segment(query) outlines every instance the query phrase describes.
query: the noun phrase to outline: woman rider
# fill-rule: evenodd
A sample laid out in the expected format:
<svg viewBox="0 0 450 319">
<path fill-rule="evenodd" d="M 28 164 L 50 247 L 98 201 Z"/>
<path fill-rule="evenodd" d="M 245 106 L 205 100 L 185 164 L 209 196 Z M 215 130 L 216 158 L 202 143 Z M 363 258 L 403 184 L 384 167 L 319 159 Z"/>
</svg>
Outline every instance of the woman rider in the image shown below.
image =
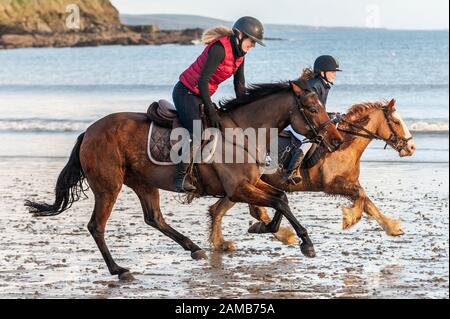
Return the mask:
<svg viewBox="0 0 450 319">
<path fill-rule="evenodd" d="M 180 75 L 180 80 L 176 85 L 173 92 L 173 100 L 182 124 L 193 136 L 193 120 L 200 120 L 200 105 L 203 105 L 211 127 L 220 128 L 220 119 L 211 98 L 222 82 L 234 75 L 234 84 L 236 96 L 239 97 L 245 94 L 244 62 L 246 53 L 258 43 L 264 47 L 264 28 L 260 21 L 252 17 L 242 17 L 233 25 L 233 30 L 223 27 L 214 28 L 205 32 L 202 40 L 207 46 L 197 60 L 185 71 Z M 177 165 L 175 180 L 177 192 L 190 192 L 196 189 L 186 178 L 187 170 L 190 164 L 183 161 Z"/>
<path fill-rule="evenodd" d="M 323 106 L 326 107 L 328 94 L 336 78 L 337 72 L 341 72 L 338 60 L 331 56 L 325 55 L 317 58 L 314 64 L 314 72 L 307 68 L 303 73 L 302 78 L 308 80 L 308 82 L 312 88 L 317 94 Z M 283 182 L 295 185 L 301 181 L 301 176 L 296 173 L 302 162 L 305 156 L 311 147 L 312 143 L 305 143 L 296 148 L 288 166 L 288 168 L 283 178 Z M 286 130 L 291 132 L 298 141 L 304 140 L 305 137 L 295 132 L 290 125 Z"/>
</svg>

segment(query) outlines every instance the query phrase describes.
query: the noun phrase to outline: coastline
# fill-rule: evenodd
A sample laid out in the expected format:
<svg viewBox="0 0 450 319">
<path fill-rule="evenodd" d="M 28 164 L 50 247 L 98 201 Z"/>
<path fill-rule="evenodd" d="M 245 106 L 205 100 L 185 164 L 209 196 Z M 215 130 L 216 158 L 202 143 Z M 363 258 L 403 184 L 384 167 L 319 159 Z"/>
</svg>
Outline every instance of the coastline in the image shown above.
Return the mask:
<svg viewBox="0 0 450 319">
<path fill-rule="evenodd" d="M 203 31 L 202 29 L 170 30 L 163 30 L 153 31 L 149 30 L 144 26 L 136 26 L 132 27 L 126 27 L 119 29 L 107 30 L 96 32 L 73 32 L 45 34 L 0 34 L 0 49 L 37 48 L 90 47 L 106 45 L 156 45 L 171 44 L 192 45 L 196 41 L 200 39 Z"/>
</svg>

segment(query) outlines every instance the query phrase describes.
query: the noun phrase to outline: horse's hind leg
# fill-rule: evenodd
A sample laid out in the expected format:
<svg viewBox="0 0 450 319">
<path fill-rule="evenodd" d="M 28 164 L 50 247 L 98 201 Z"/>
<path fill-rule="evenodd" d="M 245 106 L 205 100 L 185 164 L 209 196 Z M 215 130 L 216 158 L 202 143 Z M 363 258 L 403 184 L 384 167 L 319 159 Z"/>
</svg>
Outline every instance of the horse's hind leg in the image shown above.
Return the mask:
<svg viewBox="0 0 450 319">
<path fill-rule="evenodd" d="M 219 251 L 226 251 L 230 252 L 236 250 L 236 247 L 233 242 L 224 240 L 222 232 L 222 219 L 227 212 L 236 204 L 227 198 L 221 199 L 215 204 L 209 208 L 209 214 L 211 218 L 210 238 L 210 242 L 214 250 Z"/>
<path fill-rule="evenodd" d="M 366 198 L 364 207 L 364 211 L 371 217 L 377 221 L 386 233 L 390 236 L 400 236 L 404 234 L 402 227 L 401 222 L 388 217 L 381 213 L 381 212 L 373 202 L 368 198 Z"/>
<path fill-rule="evenodd" d="M 160 203 L 159 190 L 155 188 L 150 188 L 143 190 L 135 190 L 140 200 L 143 208 L 145 223 L 157 229 L 167 236 L 175 241 L 179 244 L 186 250 L 191 252 L 191 257 L 197 260 L 202 259 L 206 259 L 207 257 L 206 253 L 201 248 L 195 244 L 188 238 L 175 230 L 166 223 L 162 215 L 160 208 Z"/>
<path fill-rule="evenodd" d="M 110 252 L 106 244 L 104 236 L 106 224 L 110 216 L 120 190 L 109 193 L 98 193 L 94 191 L 95 195 L 95 205 L 93 214 L 88 225 L 88 229 L 93 237 L 106 263 L 111 275 L 118 275 L 120 280 L 132 280 L 133 278 L 129 270 L 118 266 L 112 257 Z"/>
</svg>

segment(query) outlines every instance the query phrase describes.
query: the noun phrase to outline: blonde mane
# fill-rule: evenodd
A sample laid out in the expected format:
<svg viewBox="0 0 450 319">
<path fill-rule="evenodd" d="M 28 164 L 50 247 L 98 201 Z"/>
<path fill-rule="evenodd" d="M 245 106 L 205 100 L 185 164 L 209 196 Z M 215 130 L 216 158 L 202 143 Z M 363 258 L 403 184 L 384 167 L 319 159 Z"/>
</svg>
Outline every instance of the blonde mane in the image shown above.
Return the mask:
<svg viewBox="0 0 450 319">
<path fill-rule="evenodd" d="M 364 103 L 356 104 L 350 107 L 347 112 L 344 116 L 345 120 L 353 124 L 364 126 L 368 123 L 370 119 L 370 115 L 373 111 L 380 110 L 387 104 L 383 101 L 379 101 L 374 103 L 368 103 L 370 102 Z M 344 134 L 344 143 L 340 149 L 344 150 L 351 146 L 356 137 L 350 134 Z M 340 127 L 351 131 L 354 129 L 346 123 L 344 123 Z"/>
<path fill-rule="evenodd" d="M 380 110 L 386 105 L 386 101 L 380 101 L 373 103 L 368 103 L 370 102 L 364 103 L 356 104 L 350 107 L 347 111 L 346 116 L 345 114 L 346 119 L 350 121 L 351 122 L 359 120 L 375 110 Z"/>
<path fill-rule="evenodd" d="M 202 43 L 206 45 L 208 45 L 220 38 L 226 36 L 231 36 L 234 34 L 233 30 L 227 27 L 223 26 L 219 26 L 207 30 L 203 33 L 202 38 Z"/>
</svg>

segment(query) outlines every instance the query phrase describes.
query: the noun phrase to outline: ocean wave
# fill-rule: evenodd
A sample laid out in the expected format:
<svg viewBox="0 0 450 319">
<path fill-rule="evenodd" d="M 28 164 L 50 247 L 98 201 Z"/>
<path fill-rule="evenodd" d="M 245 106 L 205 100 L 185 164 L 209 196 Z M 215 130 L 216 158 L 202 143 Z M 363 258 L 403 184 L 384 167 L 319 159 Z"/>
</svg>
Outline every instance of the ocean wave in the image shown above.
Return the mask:
<svg viewBox="0 0 450 319">
<path fill-rule="evenodd" d="M 447 122 L 440 122 L 420 121 L 406 121 L 407 125 L 411 132 L 416 133 L 426 133 L 430 132 L 435 133 L 440 133 L 444 134 L 445 133 L 449 134 L 449 123 Z"/>
<path fill-rule="evenodd" d="M 0 93 L 11 93 L 44 94 L 69 94 L 78 93 L 76 94 L 101 93 L 128 94 L 131 92 L 171 92 L 173 88 L 174 84 L 61 84 L 63 85 L 50 83 L 45 85 L 41 84 L 0 84 Z"/>
<path fill-rule="evenodd" d="M 0 120 L 0 132 L 33 132 L 40 133 L 44 132 L 51 133 L 76 132 L 80 132 L 85 130 L 93 121 L 89 120 L 77 120 L 55 119 L 9 119 L 5 120 Z"/>
<path fill-rule="evenodd" d="M 31 119 L 0 119 L 0 132 L 52 132 L 56 133 L 65 132 L 78 132 L 83 131 L 96 120 L 94 119 L 84 119 L 80 120 L 62 119 L 47 119 L 33 118 Z M 412 133 L 428 133 L 449 134 L 449 123 L 440 121 L 416 121 L 412 120 L 410 121 L 406 121 L 408 127 Z"/>
</svg>

